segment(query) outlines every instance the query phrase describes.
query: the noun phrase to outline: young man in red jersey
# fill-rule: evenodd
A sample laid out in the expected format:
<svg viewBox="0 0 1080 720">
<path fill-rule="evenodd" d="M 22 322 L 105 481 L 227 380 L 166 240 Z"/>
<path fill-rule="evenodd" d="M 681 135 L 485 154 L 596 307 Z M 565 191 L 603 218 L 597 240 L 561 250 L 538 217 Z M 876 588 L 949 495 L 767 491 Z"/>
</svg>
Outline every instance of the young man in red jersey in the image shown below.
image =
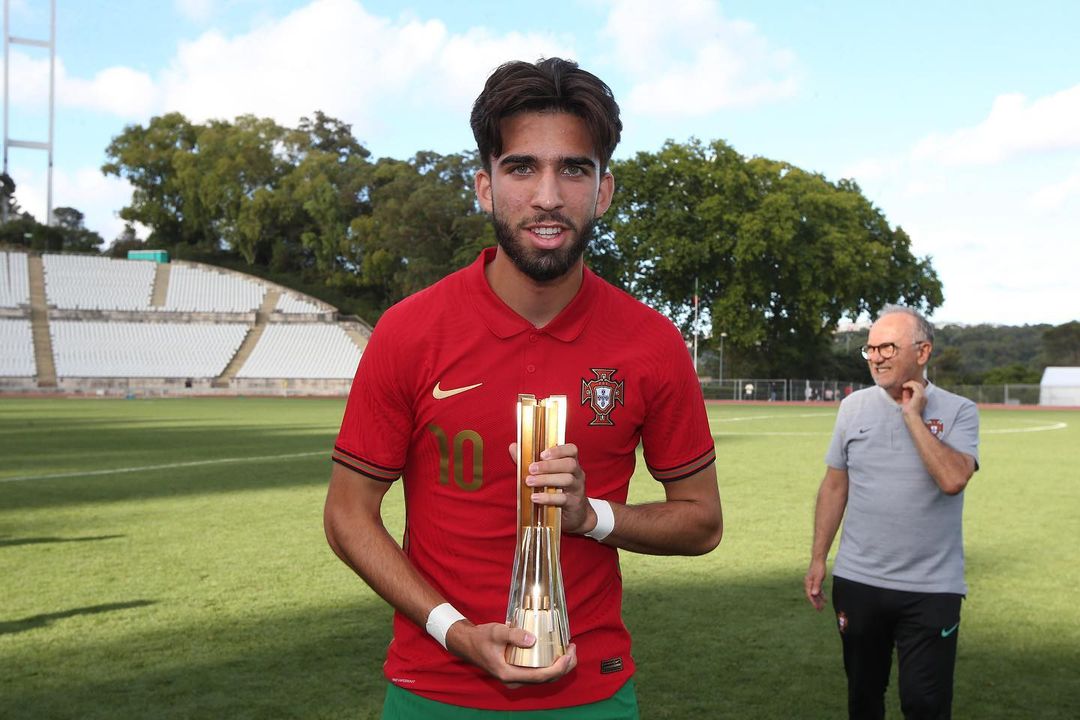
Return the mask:
<svg viewBox="0 0 1080 720">
<path fill-rule="evenodd" d="M 520 711 L 533 718 L 637 718 L 629 635 L 622 621 L 618 549 L 657 554 L 703 554 L 717 546 L 722 534 L 722 516 L 714 464 L 714 447 L 699 385 L 682 337 L 669 320 L 596 277 L 582 262 L 594 223 L 610 204 L 615 182 L 607 167 L 622 130 L 618 107 L 607 85 L 570 61 L 554 58 L 535 63 L 509 62 L 493 72 L 473 107 L 472 126 L 483 163 L 475 182 L 478 202 L 492 216 L 498 241 L 471 265 L 395 305 L 380 319 L 361 360 L 334 451 L 335 464 L 326 501 L 325 528 L 332 549 L 396 610 L 393 639 L 384 668 L 389 683 L 383 718 L 484 718 L 496 711 Z M 506 646 L 530 647 L 535 638 L 504 623 L 515 548 L 517 475 L 510 447 L 517 433 L 514 409 L 519 392 L 570 397 L 565 444 L 549 450 L 530 469 L 535 502 L 562 507 L 561 559 L 573 645 L 552 667 L 535 669 L 512 666 L 503 659 Z M 380 517 L 382 497 L 396 479 L 403 477 L 407 525 L 401 547 L 387 534 Z M 650 474 L 664 484 L 665 502 L 625 505 L 640 442 Z"/>
</svg>

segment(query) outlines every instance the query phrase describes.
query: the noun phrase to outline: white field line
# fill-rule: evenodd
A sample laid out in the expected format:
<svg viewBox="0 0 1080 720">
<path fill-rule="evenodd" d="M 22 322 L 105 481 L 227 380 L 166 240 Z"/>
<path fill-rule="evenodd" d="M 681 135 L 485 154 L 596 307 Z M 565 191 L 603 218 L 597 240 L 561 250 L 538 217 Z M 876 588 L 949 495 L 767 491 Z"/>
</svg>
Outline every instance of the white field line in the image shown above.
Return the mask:
<svg viewBox="0 0 1080 720">
<path fill-rule="evenodd" d="M 772 415 L 752 416 L 728 418 L 717 418 L 713 422 L 733 422 L 750 421 L 771 419 L 796 417 L 801 418 L 835 417 L 835 413 L 809 413 L 794 415 Z"/>
<path fill-rule="evenodd" d="M 1018 433 L 1037 432 L 1066 429 L 1069 425 L 1063 421 L 1051 424 L 1024 428 L 1009 428 L 986 430 L 981 431 L 982 434 L 999 434 Z"/>
<path fill-rule="evenodd" d="M 792 431 L 748 431 L 744 432 L 726 431 L 712 432 L 712 437 L 729 436 L 831 436 L 832 432 Z M 983 435 L 1040 432 L 1066 429 L 1069 425 L 1063 421 L 1049 424 L 1020 428 L 1008 428 L 984 430 L 979 431 Z M 769 419 L 788 417 L 793 416 L 772 415 L 770 416 L 755 416 L 718 419 L 713 422 L 735 422 L 748 420 Z M 794 417 L 821 417 L 832 416 L 827 413 L 815 413 L 811 414 L 801 414 Z"/>
<path fill-rule="evenodd" d="M 0 483 L 96 476 L 179 468 L 243 462 L 257 462 L 313 456 L 328 453 L 324 450 L 308 452 L 263 456 L 223 458 L 208 460 L 100 470 L 0 478 Z M 712 436 L 829 436 L 832 432 L 795 432 L 771 431 L 751 432 L 713 432 Z M 981 434 L 999 434 L 1037 432 L 1066 429 L 1069 425 L 1063 421 L 1051 424 L 1024 428 L 1007 428 L 981 431 Z M 732 422 L 749 420 L 770 419 L 789 416 L 753 416 L 755 417 L 717 419 L 716 422 Z M 822 417 L 830 414 L 816 413 L 799 415 L 796 417 Z"/>
<path fill-rule="evenodd" d="M 260 462 L 305 457 L 325 454 L 328 458 L 330 453 L 327 449 L 318 451 L 262 456 L 221 458 L 217 459 L 110 469 L 100 470 L 0 478 L 0 482 L 12 482 L 97 476 L 201 466 L 243 462 Z"/>
</svg>

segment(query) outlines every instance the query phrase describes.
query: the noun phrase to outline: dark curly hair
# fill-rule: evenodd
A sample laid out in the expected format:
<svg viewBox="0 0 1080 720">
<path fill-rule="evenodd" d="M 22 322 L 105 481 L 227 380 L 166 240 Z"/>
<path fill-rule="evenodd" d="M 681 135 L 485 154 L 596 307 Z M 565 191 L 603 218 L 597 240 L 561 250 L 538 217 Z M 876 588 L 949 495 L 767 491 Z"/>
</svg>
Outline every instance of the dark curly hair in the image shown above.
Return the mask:
<svg viewBox="0 0 1080 720">
<path fill-rule="evenodd" d="M 602 171 L 606 170 L 609 161 L 620 139 L 622 127 L 619 108 L 608 85 L 591 73 L 581 69 L 576 62 L 559 58 L 547 58 L 534 63 L 514 61 L 503 64 L 492 73 L 473 106 L 470 122 L 484 168 L 490 172 L 491 158 L 502 154 L 501 120 L 518 113 L 554 111 L 570 113 L 584 120 L 590 132 Z"/>
</svg>

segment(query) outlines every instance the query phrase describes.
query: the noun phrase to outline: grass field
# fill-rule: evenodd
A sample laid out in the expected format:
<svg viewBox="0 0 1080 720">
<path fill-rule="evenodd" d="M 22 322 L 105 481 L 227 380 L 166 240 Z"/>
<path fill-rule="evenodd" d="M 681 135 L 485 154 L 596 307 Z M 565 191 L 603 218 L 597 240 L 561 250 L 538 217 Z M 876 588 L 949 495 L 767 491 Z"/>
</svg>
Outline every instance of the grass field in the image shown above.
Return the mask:
<svg viewBox="0 0 1080 720">
<path fill-rule="evenodd" d="M 331 554 L 322 535 L 321 513 L 332 443 L 344 401 L 261 399 L 135 400 L 0 399 L 0 718 L 377 718 L 383 692 L 381 665 L 390 630 L 390 610 Z M 824 407 L 713 405 L 711 409 L 727 532 L 719 550 L 701 558 L 658 558 L 623 554 L 625 614 L 634 638 L 642 718 L 840 718 L 846 714 L 839 644 L 830 612 L 816 614 L 801 596 L 815 496 L 835 409 Z M 1080 477 L 1080 412 L 987 409 L 982 412 L 982 468 L 966 492 L 965 530 L 970 594 L 963 613 L 954 708 L 956 718 L 1080 718 Z M 632 486 L 632 501 L 659 497 L 659 487 L 640 471 Z M 401 535 L 400 492 L 389 495 L 387 525 Z M 890 716 L 899 718 L 894 687 L 890 691 Z"/>
</svg>

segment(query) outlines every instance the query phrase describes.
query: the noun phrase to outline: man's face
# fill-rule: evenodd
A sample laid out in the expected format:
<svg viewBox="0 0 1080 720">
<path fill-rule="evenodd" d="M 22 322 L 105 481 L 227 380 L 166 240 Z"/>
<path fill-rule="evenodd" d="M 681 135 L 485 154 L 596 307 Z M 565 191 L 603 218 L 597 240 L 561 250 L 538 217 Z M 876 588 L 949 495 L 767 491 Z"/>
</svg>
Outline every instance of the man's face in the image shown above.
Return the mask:
<svg viewBox="0 0 1080 720">
<path fill-rule="evenodd" d="M 897 348 L 896 352 L 891 358 L 883 359 L 880 352 L 872 351 L 867 361 L 872 376 L 876 384 L 896 396 L 905 382 L 912 381 L 921 381 L 923 377 L 923 370 L 930 357 L 931 347 L 929 343 L 915 343 L 916 319 L 904 313 L 892 313 L 884 316 L 874 323 L 869 333 L 867 345 L 878 347 L 892 342 Z"/>
<path fill-rule="evenodd" d="M 476 178 L 476 191 L 481 207 L 492 215 L 499 245 L 518 269 L 537 282 L 547 282 L 563 276 L 577 264 L 589 240 L 593 223 L 610 205 L 614 184 L 611 173 L 601 173 L 590 134 L 583 120 L 571 114 L 556 112 L 525 112 L 504 119 L 501 125 L 503 153 L 491 159 L 491 171 L 480 170 Z"/>
</svg>

